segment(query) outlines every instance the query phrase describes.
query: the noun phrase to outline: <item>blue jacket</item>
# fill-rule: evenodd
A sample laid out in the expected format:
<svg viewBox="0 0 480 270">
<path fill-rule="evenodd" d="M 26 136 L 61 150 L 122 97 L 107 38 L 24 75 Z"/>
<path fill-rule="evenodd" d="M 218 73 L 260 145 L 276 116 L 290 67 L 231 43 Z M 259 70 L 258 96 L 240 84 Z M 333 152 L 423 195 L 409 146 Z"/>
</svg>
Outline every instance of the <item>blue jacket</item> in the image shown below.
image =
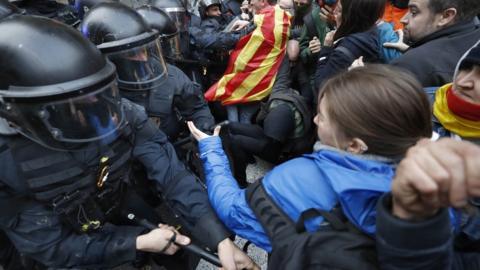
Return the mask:
<svg viewBox="0 0 480 270">
<path fill-rule="evenodd" d="M 380 59 L 382 63 L 389 63 L 403 54 L 397 49 L 383 47 L 383 43 L 389 42 L 393 43 L 398 42 L 399 37 L 396 32 L 395 32 L 391 23 L 384 22 L 376 26 L 379 32 Z"/>
<path fill-rule="evenodd" d="M 266 191 L 291 219 L 297 220 L 301 212 L 313 207 L 326 210 L 330 210 L 339 203 L 350 221 L 363 231 L 371 235 L 375 235 L 376 209 L 376 204 L 379 197 L 385 192 L 390 191 L 390 183 L 396 170 L 390 163 L 371 160 L 367 158 L 333 150 L 322 150 L 305 156 L 291 160 L 276 167 L 264 177 L 263 182 Z M 251 241 L 262 248 L 270 252 L 271 246 L 268 237 L 246 201 L 245 190 L 240 189 L 232 175 L 219 137 L 211 137 L 199 141 L 199 147 L 205 170 L 209 199 L 221 220 L 236 234 Z M 306 230 L 311 231 L 316 231 L 323 219 L 319 217 L 306 223 Z"/>
</svg>

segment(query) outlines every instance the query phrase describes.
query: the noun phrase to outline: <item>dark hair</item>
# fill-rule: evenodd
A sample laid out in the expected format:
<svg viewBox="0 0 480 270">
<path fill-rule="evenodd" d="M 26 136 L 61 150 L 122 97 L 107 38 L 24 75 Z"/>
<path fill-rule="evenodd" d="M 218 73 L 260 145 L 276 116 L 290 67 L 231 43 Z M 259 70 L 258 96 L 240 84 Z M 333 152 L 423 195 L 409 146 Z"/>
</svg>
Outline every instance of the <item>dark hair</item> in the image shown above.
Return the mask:
<svg viewBox="0 0 480 270">
<path fill-rule="evenodd" d="M 366 67 L 356 68 L 350 71 L 338 74 L 326 82 L 321 91 L 322 95 L 318 98 L 325 97 L 328 104 L 327 113 L 338 131 L 347 138 L 359 138 L 367 144 L 369 153 L 399 160 L 404 156 L 408 148 L 416 144 L 419 139 L 426 137 L 431 137 L 432 132 L 431 113 L 430 105 L 421 85 L 412 75 L 392 66 L 382 65 L 367 65 Z"/>
<path fill-rule="evenodd" d="M 435 14 L 441 13 L 445 10 L 451 8 L 455 8 L 457 12 L 455 19 L 455 22 L 468 21 L 472 20 L 476 16 L 480 13 L 480 0 L 429 0 L 428 7 L 431 12 Z"/>
<path fill-rule="evenodd" d="M 342 16 L 341 23 L 336 32 L 333 40 L 337 40 L 348 35 L 361 32 L 364 32 L 372 28 L 376 23 L 378 19 L 382 17 L 385 10 L 386 0 L 340 0 L 342 6 L 342 10 L 341 15 Z"/>
</svg>

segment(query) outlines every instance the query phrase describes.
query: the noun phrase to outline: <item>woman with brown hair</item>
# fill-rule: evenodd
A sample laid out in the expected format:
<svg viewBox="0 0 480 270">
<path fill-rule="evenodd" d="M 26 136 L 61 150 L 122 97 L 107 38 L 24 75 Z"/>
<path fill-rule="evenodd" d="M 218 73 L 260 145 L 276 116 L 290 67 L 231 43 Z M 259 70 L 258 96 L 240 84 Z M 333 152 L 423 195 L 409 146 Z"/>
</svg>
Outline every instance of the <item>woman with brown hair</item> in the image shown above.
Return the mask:
<svg viewBox="0 0 480 270">
<path fill-rule="evenodd" d="M 314 121 L 318 127 L 318 136 L 322 144 L 315 153 L 291 160 L 276 167 L 262 178 L 260 185 L 278 206 L 294 221 L 298 220 L 301 213 L 311 208 L 329 211 L 338 204 L 350 222 L 367 234 L 375 234 L 376 202 L 383 193 L 390 190 L 390 183 L 395 173 L 395 166 L 405 154 L 408 148 L 416 144 L 419 139 L 431 136 L 431 116 L 428 101 L 419 84 L 412 76 L 394 68 L 374 65 L 355 69 L 338 75 L 328 81 L 323 88 L 319 102 L 320 106 Z M 238 235 L 269 251 L 271 247 L 268 237 L 246 201 L 245 189 L 240 189 L 232 175 L 218 135 L 219 127 L 212 137 L 196 129 L 192 122 L 188 122 L 193 135 L 199 142 L 199 147 L 205 170 L 210 202 L 220 218 L 228 227 Z M 323 219 L 319 217 L 305 222 L 307 231 L 317 231 Z"/>
<path fill-rule="evenodd" d="M 362 56 L 365 62 L 380 62 L 380 55 L 381 45 L 379 44 L 378 29 L 376 26 L 377 21 L 381 18 L 385 10 L 386 0 L 339 0 L 333 12 L 337 29 L 334 31 L 327 33 L 323 46 L 320 51 L 315 74 L 315 89 L 317 92 L 326 80 L 341 71 L 345 70 L 357 59 Z"/>
</svg>

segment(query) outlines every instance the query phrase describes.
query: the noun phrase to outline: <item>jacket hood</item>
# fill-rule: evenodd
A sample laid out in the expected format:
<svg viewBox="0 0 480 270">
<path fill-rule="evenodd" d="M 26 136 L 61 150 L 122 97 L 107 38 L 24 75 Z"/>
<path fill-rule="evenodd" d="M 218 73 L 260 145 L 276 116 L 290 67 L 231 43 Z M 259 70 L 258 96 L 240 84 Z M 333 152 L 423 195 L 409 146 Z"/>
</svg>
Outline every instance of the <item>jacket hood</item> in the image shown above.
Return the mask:
<svg viewBox="0 0 480 270">
<path fill-rule="evenodd" d="M 461 57 L 456 66 L 455 71 L 453 78 L 454 82 L 458 74 L 460 67 L 466 59 L 470 60 L 470 58 L 478 58 L 478 56 L 476 55 L 473 57 L 471 54 L 473 53 L 472 50 L 475 51 L 475 54 L 478 54 L 478 52 L 480 48 L 480 40 L 473 46 Z M 475 63 L 475 65 L 480 65 L 480 63 Z"/>
</svg>

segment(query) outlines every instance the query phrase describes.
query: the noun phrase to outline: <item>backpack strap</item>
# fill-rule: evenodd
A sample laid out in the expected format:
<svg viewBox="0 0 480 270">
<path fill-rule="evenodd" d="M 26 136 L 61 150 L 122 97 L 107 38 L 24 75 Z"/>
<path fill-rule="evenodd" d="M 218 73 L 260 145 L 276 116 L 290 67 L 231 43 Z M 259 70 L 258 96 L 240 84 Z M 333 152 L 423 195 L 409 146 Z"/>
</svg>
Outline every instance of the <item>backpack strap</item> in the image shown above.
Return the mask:
<svg viewBox="0 0 480 270">
<path fill-rule="evenodd" d="M 339 51 L 346 55 L 346 56 L 352 60 L 352 62 L 356 60 L 356 58 L 352 52 L 347 48 L 343 46 L 339 46 L 334 49 L 337 51 Z"/>
<path fill-rule="evenodd" d="M 247 202 L 269 237 L 271 242 L 274 242 L 275 237 L 281 239 L 283 235 L 292 235 L 296 233 L 294 222 L 286 215 L 284 211 L 277 206 L 277 205 L 266 192 L 261 180 L 257 181 L 246 189 L 246 198 Z"/>
</svg>

